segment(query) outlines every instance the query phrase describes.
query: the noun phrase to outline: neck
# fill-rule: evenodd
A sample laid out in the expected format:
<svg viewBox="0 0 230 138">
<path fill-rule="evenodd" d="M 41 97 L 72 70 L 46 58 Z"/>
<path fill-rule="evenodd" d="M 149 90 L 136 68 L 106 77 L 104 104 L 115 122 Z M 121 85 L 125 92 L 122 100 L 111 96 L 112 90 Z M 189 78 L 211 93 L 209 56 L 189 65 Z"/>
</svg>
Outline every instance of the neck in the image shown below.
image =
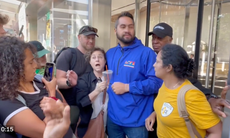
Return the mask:
<svg viewBox="0 0 230 138">
<path fill-rule="evenodd" d="M 32 84 L 32 82 L 20 81 L 19 86 L 19 90 L 21 91 L 30 92 L 34 92 L 33 82 Z"/>
<path fill-rule="evenodd" d="M 124 47 L 132 45 L 134 42 L 135 41 L 133 41 L 128 44 L 126 44 L 120 41 L 119 43 L 121 47 Z"/>
<path fill-rule="evenodd" d="M 181 85 L 184 81 L 184 79 L 180 79 L 174 76 L 169 76 L 163 79 L 163 80 L 165 84 L 166 87 L 170 89 L 175 89 Z"/>
<path fill-rule="evenodd" d="M 96 77 L 99 78 L 99 77 L 102 78 L 102 71 L 100 72 L 98 72 L 94 70 L 95 71 L 93 71 Z"/>
<path fill-rule="evenodd" d="M 77 47 L 79 51 L 80 50 L 83 54 L 86 54 L 87 50 L 83 48 L 84 47 L 80 45 Z"/>
<path fill-rule="evenodd" d="M 128 44 L 120 43 L 121 48 L 122 47 L 125 47 L 130 45 L 132 44 Z"/>
</svg>

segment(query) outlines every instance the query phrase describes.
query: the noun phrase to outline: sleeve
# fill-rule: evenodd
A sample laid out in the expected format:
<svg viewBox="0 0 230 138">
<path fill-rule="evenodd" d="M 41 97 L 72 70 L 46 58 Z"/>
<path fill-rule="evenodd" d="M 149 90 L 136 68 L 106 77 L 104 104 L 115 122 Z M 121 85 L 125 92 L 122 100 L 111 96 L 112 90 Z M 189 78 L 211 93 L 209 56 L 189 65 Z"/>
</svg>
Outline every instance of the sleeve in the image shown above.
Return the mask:
<svg viewBox="0 0 230 138">
<path fill-rule="evenodd" d="M 80 77 L 82 78 L 79 78 L 76 88 L 76 90 L 75 88 L 77 95 L 76 93 L 77 105 L 78 105 L 82 107 L 85 107 L 91 104 L 91 99 L 90 101 L 88 94 L 89 96 L 90 91 L 89 86 L 87 83 L 90 81 L 86 81 L 84 78 Z"/>
<path fill-rule="evenodd" d="M 70 69 L 71 61 L 71 56 L 72 54 L 70 50 L 66 49 L 67 50 L 62 51 L 58 58 L 57 57 L 56 65 L 56 69 L 58 69 L 66 72 Z"/>
<path fill-rule="evenodd" d="M 220 122 L 220 121 L 219 117 L 215 114 L 213 112 L 210 105 L 207 100 L 205 96 L 201 91 L 195 90 L 191 90 L 187 92 L 185 97 L 187 110 L 190 116 L 191 120 L 195 123 L 198 128 L 203 129 L 208 129 L 214 126 Z"/>
<path fill-rule="evenodd" d="M 193 78 L 189 78 L 188 80 L 196 87 L 206 95 L 211 95 L 212 93 L 212 91 L 211 90 L 204 87 L 202 85 L 198 80 Z"/>
<path fill-rule="evenodd" d="M 135 94 L 144 95 L 148 95 L 157 94 L 159 89 L 161 86 L 163 82 L 163 81 L 155 76 L 155 71 L 153 65 L 156 61 L 156 55 L 153 50 L 149 50 L 149 52 L 145 54 L 147 55 L 146 59 L 142 62 L 144 63 L 145 75 L 146 80 L 134 81 L 129 84 L 129 87 L 130 93 Z"/>
<path fill-rule="evenodd" d="M 11 118 L 15 115 L 26 109 L 28 109 L 28 107 L 27 107 L 22 103 L 19 101 L 15 99 L 16 100 L 10 101 L 12 100 L 0 100 L 0 123 L 4 125 L 5 127 L 6 125 Z"/>
</svg>

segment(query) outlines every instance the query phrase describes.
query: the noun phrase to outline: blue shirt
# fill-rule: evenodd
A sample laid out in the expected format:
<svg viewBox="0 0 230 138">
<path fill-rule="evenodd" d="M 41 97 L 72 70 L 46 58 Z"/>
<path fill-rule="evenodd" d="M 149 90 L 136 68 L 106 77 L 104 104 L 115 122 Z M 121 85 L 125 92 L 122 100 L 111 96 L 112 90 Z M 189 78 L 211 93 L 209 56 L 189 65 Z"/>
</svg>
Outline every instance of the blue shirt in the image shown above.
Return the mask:
<svg viewBox="0 0 230 138">
<path fill-rule="evenodd" d="M 144 46 L 136 37 L 132 45 L 130 45 L 122 48 L 119 44 L 115 47 L 110 49 L 106 54 L 107 58 L 108 69 L 113 71 L 113 73 L 108 90 L 109 97 L 108 108 L 108 115 L 113 122 L 121 126 L 128 127 L 139 127 L 145 125 L 145 120 L 153 111 L 154 94 L 157 94 L 159 89 L 162 84 L 162 80 L 155 76 L 155 71 L 153 65 L 156 60 L 156 55 L 153 50 L 149 48 Z M 130 91 L 121 95 L 118 95 L 114 93 L 111 87 L 114 82 L 119 82 L 129 84 L 129 89 Z"/>
</svg>

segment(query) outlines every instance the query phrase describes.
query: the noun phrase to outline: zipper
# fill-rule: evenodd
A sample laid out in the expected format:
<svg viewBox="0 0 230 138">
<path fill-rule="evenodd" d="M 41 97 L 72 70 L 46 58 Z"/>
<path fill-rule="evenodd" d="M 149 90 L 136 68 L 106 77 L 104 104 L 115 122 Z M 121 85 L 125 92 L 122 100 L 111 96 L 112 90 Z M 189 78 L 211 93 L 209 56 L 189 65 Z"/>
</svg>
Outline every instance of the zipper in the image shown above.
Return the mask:
<svg viewBox="0 0 230 138">
<path fill-rule="evenodd" d="M 121 48 L 122 55 L 121 56 L 119 59 L 117 67 L 117 76 L 118 74 L 118 73 L 120 61 L 123 56 L 124 52 L 123 53 L 123 48 Z"/>
</svg>

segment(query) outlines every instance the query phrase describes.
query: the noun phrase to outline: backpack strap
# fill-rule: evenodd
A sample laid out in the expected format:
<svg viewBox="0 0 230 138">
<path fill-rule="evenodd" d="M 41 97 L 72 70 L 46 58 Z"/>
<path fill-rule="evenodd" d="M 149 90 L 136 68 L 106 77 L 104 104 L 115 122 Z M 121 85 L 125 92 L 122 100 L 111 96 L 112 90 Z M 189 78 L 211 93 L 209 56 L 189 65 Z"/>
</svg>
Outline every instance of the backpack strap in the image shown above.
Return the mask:
<svg viewBox="0 0 230 138">
<path fill-rule="evenodd" d="M 178 110 L 180 117 L 183 117 L 184 119 L 188 130 L 191 138 L 195 138 L 196 135 L 197 137 L 198 138 L 202 138 L 200 134 L 199 134 L 191 120 L 189 119 L 189 115 L 186 108 L 185 97 L 185 95 L 189 90 L 193 89 L 198 90 L 195 86 L 191 85 L 186 85 L 182 87 L 179 92 L 177 98 L 177 102 Z"/>
<path fill-rule="evenodd" d="M 76 48 L 68 48 L 71 50 L 72 56 L 71 61 L 70 70 L 73 70 L 76 64 L 77 60 L 77 53 Z"/>
<path fill-rule="evenodd" d="M 15 98 L 24 104 L 26 107 L 26 102 L 24 98 L 19 94 L 17 94 L 19 95 Z"/>
</svg>

